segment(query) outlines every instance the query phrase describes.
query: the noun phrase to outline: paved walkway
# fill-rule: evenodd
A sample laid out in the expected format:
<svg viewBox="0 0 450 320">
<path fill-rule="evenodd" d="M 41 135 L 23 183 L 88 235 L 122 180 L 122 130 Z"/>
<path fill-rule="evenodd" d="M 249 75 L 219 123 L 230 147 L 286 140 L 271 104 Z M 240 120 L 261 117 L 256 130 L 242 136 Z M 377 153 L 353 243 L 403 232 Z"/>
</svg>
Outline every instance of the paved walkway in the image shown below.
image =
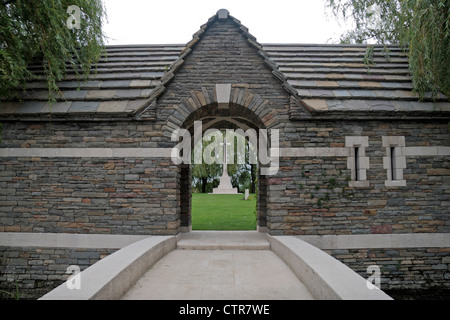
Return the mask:
<svg viewBox="0 0 450 320">
<path fill-rule="evenodd" d="M 255 232 L 247 232 L 231 231 L 217 232 L 208 231 L 183 234 L 179 240 L 177 249 L 166 255 L 149 269 L 131 288 L 121 299 L 149 299 L 153 300 L 164 299 L 194 300 L 213 299 L 262 300 L 313 299 L 311 294 L 290 269 L 276 254 L 271 251 L 269 243 L 262 234 Z"/>
</svg>

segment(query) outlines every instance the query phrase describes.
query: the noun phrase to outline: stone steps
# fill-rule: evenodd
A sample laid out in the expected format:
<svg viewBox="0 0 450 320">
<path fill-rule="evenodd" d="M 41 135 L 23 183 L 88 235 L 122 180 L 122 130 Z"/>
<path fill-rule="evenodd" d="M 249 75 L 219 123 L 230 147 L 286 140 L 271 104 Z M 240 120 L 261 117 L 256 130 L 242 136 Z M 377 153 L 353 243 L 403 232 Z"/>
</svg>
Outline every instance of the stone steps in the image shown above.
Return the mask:
<svg viewBox="0 0 450 320">
<path fill-rule="evenodd" d="M 177 245 L 177 249 L 186 250 L 270 250 L 270 244 L 263 234 L 256 231 L 191 231 L 193 232 L 181 234 L 178 238 Z"/>
</svg>

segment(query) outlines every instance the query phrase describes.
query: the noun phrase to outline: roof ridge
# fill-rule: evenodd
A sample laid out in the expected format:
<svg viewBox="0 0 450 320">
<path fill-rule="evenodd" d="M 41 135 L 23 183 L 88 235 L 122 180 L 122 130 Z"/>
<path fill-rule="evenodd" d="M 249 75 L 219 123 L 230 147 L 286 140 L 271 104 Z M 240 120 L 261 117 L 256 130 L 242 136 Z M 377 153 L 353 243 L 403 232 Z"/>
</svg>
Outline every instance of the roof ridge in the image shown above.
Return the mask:
<svg viewBox="0 0 450 320">
<path fill-rule="evenodd" d="M 338 44 L 328 43 L 260 43 L 264 46 L 277 46 L 281 47 L 286 46 L 293 46 L 314 47 L 321 47 L 325 46 L 336 47 L 356 47 L 360 48 L 371 47 L 371 46 L 376 48 L 391 47 L 402 47 L 401 44 L 344 44 L 336 43 Z"/>
</svg>

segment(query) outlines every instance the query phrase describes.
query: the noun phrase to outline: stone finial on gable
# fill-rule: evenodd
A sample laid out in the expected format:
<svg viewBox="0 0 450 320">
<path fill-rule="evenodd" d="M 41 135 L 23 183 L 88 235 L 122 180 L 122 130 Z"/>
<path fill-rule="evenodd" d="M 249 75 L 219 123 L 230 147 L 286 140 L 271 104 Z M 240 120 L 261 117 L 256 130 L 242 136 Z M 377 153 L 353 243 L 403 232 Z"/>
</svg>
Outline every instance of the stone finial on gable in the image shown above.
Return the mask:
<svg viewBox="0 0 450 320">
<path fill-rule="evenodd" d="M 224 20 L 228 19 L 229 13 L 229 11 L 225 9 L 220 9 L 217 13 L 218 19 L 220 20 Z"/>
</svg>

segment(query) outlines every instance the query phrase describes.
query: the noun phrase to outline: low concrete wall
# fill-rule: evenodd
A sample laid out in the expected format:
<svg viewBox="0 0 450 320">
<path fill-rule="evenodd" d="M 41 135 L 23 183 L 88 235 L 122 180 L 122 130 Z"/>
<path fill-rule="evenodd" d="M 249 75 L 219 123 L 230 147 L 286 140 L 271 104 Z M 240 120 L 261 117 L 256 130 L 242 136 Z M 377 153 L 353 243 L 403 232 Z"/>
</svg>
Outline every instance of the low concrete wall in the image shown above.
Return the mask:
<svg viewBox="0 0 450 320">
<path fill-rule="evenodd" d="M 323 300 L 391 300 L 389 296 L 379 289 L 369 289 L 367 285 L 368 281 L 337 260 L 315 247 L 297 238 L 282 236 L 268 236 L 267 237 L 271 244 L 271 250 L 277 254 L 293 271 L 297 276 L 308 288 L 315 298 Z"/>
<path fill-rule="evenodd" d="M 61 285 L 42 297 L 40 300 L 99 300 L 120 299 L 133 283 L 152 265 L 169 252 L 175 249 L 177 241 L 175 236 L 155 236 L 141 240 L 130 245 L 99 261 L 79 274 L 80 278 L 80 289 L 69 289 L 67 282 Z"/>
</svg>

